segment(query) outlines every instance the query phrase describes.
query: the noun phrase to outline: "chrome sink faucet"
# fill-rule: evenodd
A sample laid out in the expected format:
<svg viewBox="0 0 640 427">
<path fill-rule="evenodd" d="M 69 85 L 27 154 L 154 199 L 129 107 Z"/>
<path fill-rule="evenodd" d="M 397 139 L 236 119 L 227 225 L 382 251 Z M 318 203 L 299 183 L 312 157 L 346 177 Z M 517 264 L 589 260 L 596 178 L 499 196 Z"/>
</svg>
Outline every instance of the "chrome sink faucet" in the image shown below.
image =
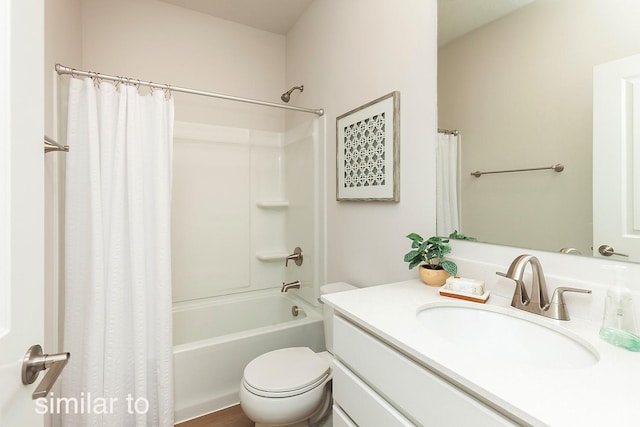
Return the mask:
<svg viewBox="0 0 640 427">
<path fill-rule="evenodd" d="M 296 280 L 296 281 L 288 283 L 283 283 L 281 290 L 281 292 L 286 292 L 290 289 L 299 289 L 301 285 L 300 281 Z"/>
<path fill-rule="evenodd" d="M 506 273 L 496 272 L 496 274 L 515 281 L 516 285 L 511 304 L 514 307 L 532 313 L 559 320 L 570 320 L 569 314 L 564 299 L 564 292 L 568 292 L 591 293 L 591 290 L 567 287 L 558 287 L 554 292 L 551 301 L 549 301 L 546 282 L 540 262 L 535 256 L 529 255 L 520 255 L 514 259 Z M 528 295 L 526 289 L 524 281 L 524 275 L 527 265 L 531 265 L 532 271 L 532 277 L 531 296 Z"/>
</svg>

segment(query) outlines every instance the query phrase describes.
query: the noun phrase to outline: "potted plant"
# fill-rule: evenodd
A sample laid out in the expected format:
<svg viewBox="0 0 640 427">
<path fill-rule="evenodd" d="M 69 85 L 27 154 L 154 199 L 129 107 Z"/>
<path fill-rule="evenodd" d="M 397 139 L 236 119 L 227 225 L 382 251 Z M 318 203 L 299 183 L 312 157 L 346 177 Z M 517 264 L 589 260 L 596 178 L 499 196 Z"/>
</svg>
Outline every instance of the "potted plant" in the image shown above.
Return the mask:
<svg viewBox="0 0 640 427">
<path fill-rule="evenodd" d="M 434 286 L 442 286 L 450 275 L 456 275 L 457 271 L 457 265 L 452 261 L 443 258 L 452 251 L 449 243 L 449 239 L 433 236 L 426 240 L 421 236 L 415 233 L 405 236 L 412 241 L 411 246 L 412 250 L 405 254 L 404 261 L 409 263 L 409 270 L 420 265 L 420 277 L 427 285 Z"/>
</svg>

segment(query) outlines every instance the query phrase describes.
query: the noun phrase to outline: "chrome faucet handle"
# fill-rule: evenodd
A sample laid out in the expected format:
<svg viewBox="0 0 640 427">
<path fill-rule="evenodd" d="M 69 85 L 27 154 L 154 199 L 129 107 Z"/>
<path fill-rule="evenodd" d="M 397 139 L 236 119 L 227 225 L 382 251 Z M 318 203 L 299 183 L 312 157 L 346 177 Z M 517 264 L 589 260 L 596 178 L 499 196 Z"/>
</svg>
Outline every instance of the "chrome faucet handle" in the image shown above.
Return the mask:
<svg viewBox="0 0 640 427">
<path fill-rule="evenodd" d="M 285 267 L 289 266 L 288 265 L 288 261 L 291 260 L 295 260 L 296 265 L 298 266 L 302 265 L 303 261 L 303 256 L 302 251 L 300 247 L 296 247 L 293 252 L 292 254 L 287 256 L 285 262 Z"/>
<path fill-rule="evenodd" d="M 588 289 L 568 287 L 557 287 L 554 292 L 552 299 L 551 304 L 565 304 L 564 299 L 564 295 L 563 297 L 564 292 L 586 293 L 591 295 L 592 291 Z"/>
<path fill-rule="evenodd" d="M 569 287 L 558 287 L 554 292 L 551 302 L 547 309 L 549 316 L 547 316 L 559 320 L 571 320 L 565 303 L 564 296 L 564 292 L 572 292 L 592 294 L 592 291 L 588 289 L 575 288 Z"/>
</svg>

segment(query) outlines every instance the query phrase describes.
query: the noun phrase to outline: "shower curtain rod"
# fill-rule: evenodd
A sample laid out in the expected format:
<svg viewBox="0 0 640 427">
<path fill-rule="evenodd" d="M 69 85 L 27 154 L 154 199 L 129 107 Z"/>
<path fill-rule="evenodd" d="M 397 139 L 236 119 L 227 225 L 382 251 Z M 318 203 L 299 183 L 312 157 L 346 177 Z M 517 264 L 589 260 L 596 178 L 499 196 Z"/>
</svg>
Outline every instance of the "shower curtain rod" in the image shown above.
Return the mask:
<svg viewBox="0 0 640 427">
<path fill-rule="evenodd" d="M 159 84 L 147 81 L 143 81 L 126 77 L 114 76 L 88 71 L 77 70 L 57 63 L 54 68 L 59 75 L 69 74 L 73 76 L 82 76 L 128 84 L 151 87 L 157 89 L 166 90 L 210 97 L 254 104 L 314 114 L 318 116 L 324 115 L 324 109 L 313 109 L 270 102 L 215 93 L 164 84 Z"/>
<path fill-rule="evenodd" d="M 460 133 L 459 132 L 458 130 L 452 130 L 442 129 L 438 128 L 438 133 L 448 134 L 456 136 Z"/>
</svg>

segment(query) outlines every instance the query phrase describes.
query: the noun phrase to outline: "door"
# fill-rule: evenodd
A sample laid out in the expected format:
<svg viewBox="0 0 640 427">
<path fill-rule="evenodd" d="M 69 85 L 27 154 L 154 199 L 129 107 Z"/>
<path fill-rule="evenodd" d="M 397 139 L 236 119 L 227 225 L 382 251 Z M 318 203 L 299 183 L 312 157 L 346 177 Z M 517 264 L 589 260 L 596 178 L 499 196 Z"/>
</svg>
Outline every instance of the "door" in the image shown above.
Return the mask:
<svg viewBox="0 0 640 427">
<path fill-rule="evenodd" d="M 29 347 L 43 342 L 43 104 L 43 0 L 2 0 L 0 4 L 0 426 L 16 426 L 35 427 L 43 425 L 43 416 L 38 414 L 31 396 L 33 386 L 23 386 L 21 379 L 21 361 Z"/>
<path fill-rule="evenodd" d="M 599 65 L 594 68 L 594 124 L 593 147 L 593 247 L 594 255 L 599 257 L 608 256 L 612 259 L 640 262 L 640 54 Z M 610 248 L 603 256 L 599 250 L 603 246 Z"/>
</svg>

